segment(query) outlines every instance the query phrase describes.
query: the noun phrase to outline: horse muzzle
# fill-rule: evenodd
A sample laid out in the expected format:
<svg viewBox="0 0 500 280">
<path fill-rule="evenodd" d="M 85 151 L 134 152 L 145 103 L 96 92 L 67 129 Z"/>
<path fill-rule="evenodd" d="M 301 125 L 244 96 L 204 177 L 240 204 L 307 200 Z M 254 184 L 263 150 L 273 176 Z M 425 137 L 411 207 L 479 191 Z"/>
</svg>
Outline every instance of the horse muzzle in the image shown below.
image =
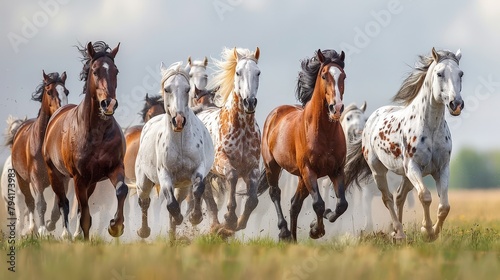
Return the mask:
<svg viewBox="0 0 500 280">
<path fill-rule="evenodd" d="M 451 115 L 455 116 L 459 116 L 464 107 L 464 103 L 463 100 L 453 100 L 448 104 L 449 110 Z"/>
<path fill-rule="evenodd" d="M 255 112 L 255 111 L 257 104 L 257 98 L 253 97 L 249 97 L 251 98 L 247 98 L 243 99 L 243 104 L 245 111 L 245 113 L 250 114 L 256 113 Z"/>
<path fill-rule="evenodd" d="M 101 109 L 104 115 L 108 116 L 112 116 L 118 106 L 118 101 L 115 99 L 109 99 L 111 100 L 105 99 L 100 102 Z"/>
<path fill-rule="evenodd" d="M 333 121 L 339 121 L 342 113 L 344 110 L 344 104 L 342 103 L 338 103 L 340 104 L 330 104 L 328 105 L 328 109 L 330 117 Z"/>
<path fill-rule="evenodd" d="M 181 132 L 183 129 L 186 123 L 186 117 L 178 113 L 172 118 L 172 122 L 173 130 L 176 132 Z"/>
</svg>

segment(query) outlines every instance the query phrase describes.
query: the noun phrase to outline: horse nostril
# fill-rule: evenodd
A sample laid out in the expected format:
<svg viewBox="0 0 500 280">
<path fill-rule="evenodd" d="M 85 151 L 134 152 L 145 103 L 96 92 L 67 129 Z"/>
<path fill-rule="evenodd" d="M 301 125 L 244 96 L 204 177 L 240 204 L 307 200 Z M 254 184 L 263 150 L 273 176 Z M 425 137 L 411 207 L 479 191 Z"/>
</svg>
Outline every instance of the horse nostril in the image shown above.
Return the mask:
<svg viewBox="0 0 500 280">
<path fill-rule="evenodd" d="M 177 126 L 176 121 L 174 116 L 172 119 L 172 124 L 175 126 Z"/>
<path fill-rule="evenodd" d="M 329 104 L 328 108 L 329 112 L 334 113 L 336 113 L 335 106 L 334 104 Z"/>
<path fill-rule="evenodd" d="M 454 100 L 450 102 L 449 105 L 450 109 L 453 111 L 455 111 L 457 106 L 456 105 L 455 101 Z"/>
<path fill-rule="evenodd" d="M 340 111 L 340 113 L 343 113 L 344 109 L 344 104 L 342 104 Z"/>
</svg>

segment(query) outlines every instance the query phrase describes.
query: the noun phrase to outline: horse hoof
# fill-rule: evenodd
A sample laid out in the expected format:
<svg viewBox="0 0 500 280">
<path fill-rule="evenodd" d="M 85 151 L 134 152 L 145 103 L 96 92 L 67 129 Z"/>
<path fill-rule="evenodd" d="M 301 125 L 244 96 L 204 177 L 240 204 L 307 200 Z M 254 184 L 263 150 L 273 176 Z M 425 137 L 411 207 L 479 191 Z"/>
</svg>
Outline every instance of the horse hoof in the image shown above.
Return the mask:
<svg viewBox="0 0 500 280">
<path fill-rule="evenodd" d="M 292 241 L 291 234 L 291 232 L 287 229 L 283 230 L 282 230 L 279 235 L 279 240 L 283 242 L 288 242 Z"/>
<path fill-rule="evenodd" d="M 217 230 L 217 236 L 218 234 L 221 238 L 226 239 L 234 235 L 235 232 L 233 230 L 223 227 L 222 227 Z"/>
<path fill-rule="evenodd" d="M 310 232 L 309 234 L 310 238 L 315 239 L 317 239 L 322 237 L 325 235 L 325 231 L 324 227 L 320 228 L 318 228 L 317 222 L 313 221 L 310 226 Z"/>
<path fill-rule="evenodd" d="M 48 232 L 45 226 L 41 226 L 38 230 L 38 234 L 40 237 L 44 237 L 47 236 Z"/>
<path fill-rule="evenodd" d="M 108 233 L 113 237 L 118 237 L 122 235 L 124 231 L 124 224 L 115 224 L 115 220 L 113 219 L 112 219 L 108 228 Z"/>
<path fill-rule="evenodd" d="M 66 229 L 64 229 L 61 235 L 61 239 L 64 240 L 71 241 L 71 236 L 68 230 Z"/>
<path fill-rule="evenodd" d="M 50 220 L 49 219 L 46 223 L 46 228 L 49 232 L 55 230 L 56 224 L 55 226 L 55 222 L 53 222 Z"/>
<path fill-rule="evenodd" d="M 237 221 L 238 219 L 236 215 L 234 214 L 230 214 L 228 213 L 224 215 L 225 221 L 224 227 L 229 228 L 227 229 L 235 230 L 237 226 Z"/>
<path fill-rule="evenodd" d="M 138 236 L 144 239 L 150 236 L 151 229 L 149 228 L 151 227 L 141 227 L 137 232 Z"/>
<path fill-rule="evenodd" d="M 192 212 L 189 218 L 192 225 L 197 225 L 201 223 L 203 219 L 201 212 L 197 213 L 198 212 Z"/>
<path fill-rule="evenodd" d="M 422 234 L 423 233 L 425 241 L 430 242 L 435 241 L 437 239 L 437 235 L 432 227 L 430 228 L 422 227 L 421 230 Z"/>
<path fill-rule="evenodd" d="M 183 217 L 180 213 L 177 217 L 174 217 L 174 223 L 176 226 L 180 225 L 183 221 Z"/>
<path fill-rule="evenodd" d="M 215 234 L 217 234 L 219 230 L 220 230 L 222 226 L 219 224 L 216 224 L 212 225 L 210 229 L 210 233 Z"/>
<path fill-rule="evenodd" d="M 399 241 L 405 240 L 406 239 L 406 235 L 403 233 L 396 232 L 392 232 L 391 235 L 394 241 L 398 242 Z"/>
</svg>

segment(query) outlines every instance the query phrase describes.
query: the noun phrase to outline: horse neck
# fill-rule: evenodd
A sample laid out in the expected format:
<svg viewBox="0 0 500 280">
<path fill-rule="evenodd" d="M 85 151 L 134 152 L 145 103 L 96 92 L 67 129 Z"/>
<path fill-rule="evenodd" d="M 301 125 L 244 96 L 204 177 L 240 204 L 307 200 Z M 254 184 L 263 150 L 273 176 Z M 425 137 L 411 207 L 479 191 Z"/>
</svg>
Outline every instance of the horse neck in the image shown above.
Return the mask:
<svg viewBox="0 0 500 280">
<path fill-rule="evenodd" d="M 100 116 L 99 104 L 98 104 L 97 100 L 92 97 L 96 94 L 90 90 L 90 82 L 87 85 L 87 92 L 85 93 L 85 97 L 83 101 L 78 105 L 77 114 L 79 120 L 83 121 L 83 125 L 79 125 L 79 127 L 83 128 L 85 127 L 89 132 L 91 130 L 95 133 L 99 131 L 103 131 L 112 123 L 111 120 L 103 120 Z"/>
<path fill-rule="evenodd" d="M 304 110 L 304 116 L 308 125 L 309 129 L 319 132 L 320 130 L 324 130 L 325 127 L 337 125 L 338 122 L 333 122 L 329 120 L 327 106 L 325 102 L 324 93 L 320 89 L 319 83 L 317 82 L 310 101 L 305 105 Z"/>
<path fill-rule="evenodd" d="M 233 90 L 225 104 L 221 109 L 221 116 L 225 116 L 224 123 L 228 123 L 233 124 L 237 123 L 244 126 L 246 125 L 253 126 L 255 122 L 255 118 L 254 114 L 246 114 L 244 110 L 243 104 L 238 94 Z M 244 119 L 243 123 L 242 124 L 241 119 Z"/>
<path fill-rule="evenodd" d="M 445 120 L 445 108 L 444 104 L 440 103 L 435 100 L 432 88 L 430 85 L 433 85 L 429 74 L 425 79 L 416 97 L 412 101 L 406 108 L 409 112 L 410 116 L 414 116 L 415 120 L 418 122 L 418 126 L 424 126 L 430 128 L 431 130 L 435 130 L 443 126 L 441 125 Z"/>
<path fill-rule="evenodd" d="M 38 116 L 33 124 L 33 129 L 37 134 L 36 138 L 43 140 L 45 136 L 47 125 L 51 116 L 49 104 L 48 96 L 44 96 L 47 94 L 46 93 L 45 91 L 41 94 L 43 94 L 43 98 L 41 107 Z"/>
</svg>

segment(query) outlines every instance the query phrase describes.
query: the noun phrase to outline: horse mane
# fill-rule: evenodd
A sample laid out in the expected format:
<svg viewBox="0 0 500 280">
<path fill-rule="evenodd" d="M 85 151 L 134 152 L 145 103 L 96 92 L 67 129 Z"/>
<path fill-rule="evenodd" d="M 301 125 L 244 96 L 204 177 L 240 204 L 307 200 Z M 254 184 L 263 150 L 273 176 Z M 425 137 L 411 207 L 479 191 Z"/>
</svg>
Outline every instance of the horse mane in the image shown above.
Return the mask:
<svg viewBox="0 0 500 280">
<path fill-rule="evenodd" d="M 415 98 L 418 94 L 422 86 L 428 71 L 434 60 L 432 55 L 419 55 L 419 58 L 416 63 L 413 70 L 403 82 L 399 90 L 392 100 L 396 103 L 401 105 L 408 106 Z M 437 51 L 439 58 L 439 62 L 445 59 L 452 59 L 458 63 L 458 60 L 455 54 L 449 51 L 443 50 Z"/>
<path fill-rule="evenodd" d="M 314 89 L 318 73 L 322 65 L 315 55 L 314 57 L 301 60 L 301 70 L 298 75 L 297 81 L 296 92 L 296 99 L 301 102 L 303 106 L 311 99 Z M 331 63 L 335 63 L 344 69 L 344 61 L 341 60 L 340 55 L 334 50 L 323 50 L 322 53 L 325 58 L 324 65 Z"/>
<path fill-rule="evenodd" d="M 10 146 L 10 148 L 13 144 L 14 137 L 18 130 L 21 126 L 27 119 L 27 117 L 23 118 L 25 119 L 18 118 L 12 117 L 14 116 L 9 115 L 6 121 L 7 125 L 4 135 L 5 140 L 4 145 L 6 146 Z"/>
<path fill-rule="evenodd" d="M 59 74 L 60 73 L 54 72 L 48 74 L 49 80 L 47 81 L 43 81 L 37 86 L 35 90 L 32 94 L 32 100 L 40 102 L 42 102 L 43 95 L 44 89 L 45 86 L 50 84 L 52 83 L 59 82 L 63 83 L 63 82 Z"/>
<path fill-rule="evenodd" d="M 165 70 L 161 69 L 162 77 L 160 85 L 160 94 L 163 94 L 164 89 L 163 88 L 165 81 L 169 78 L 174 75 L 179 74 L 185 77 L 188 83 L 190 79 L 189 74 L 186 70 L 186 69 L 182 67 L 183 62 L 182 61 L 178 61 L 178 62 L 173 63 Z M 162 68 L 164 67 L 162 63 Z"/>
<path fill-rule="evenodd" d="M 236 67 L 238 59 L 234 52 L 234 49 L 224 48 L 221 54 L 222 60 L 213 59 L 213 64 L 219 69 L 214 73 L 214 77 L 208 82 L 207 88 L 217 89 L 214 98 L 214 103 L 218 106 L 222 106 L 227 100 L 234 87 L 234 76 L 236 71 Z M 258 63 L 258 59 L 255 58 L 255 54 L 248 49 L 236 48 L 236 52 L 244 59 L 250 59 Z"/>
<path fill-rule="evenodd" d="M 92 57 L 89 56 L 87 50 L 86 46 L 82 45 L 79 41 L 79 45 L 74 47 L 76 47 L 77 48 L 81 55 L 81 59 L 80 59 L 83 65 L 83 67 L 81 71 L 79 76 L 80 80 L 85 82 L 84 85 L 82 93 L 85 94 L 87 90 L 87 84 L 86 82 L 88 78 L 88 75 L 92 60 Z M 99 54 L 99 53 L 104 54 L 108 53 L 112 50 L 108 44 L 103 41 L 97 41 L 93 43 L 93 47 L 96 53 Z"/>
<path fill-rule="evenodd" d="M 162 97 L 163 96 L 157 95 L 150 97 L 146 94 L 144 107 L 143 108 L 140 113 L 140 114 L 142 117 L 143 122 L 149 109 L 154 106 L 159 105 L 164 106 L 164 103 Z"/>
</svg>

